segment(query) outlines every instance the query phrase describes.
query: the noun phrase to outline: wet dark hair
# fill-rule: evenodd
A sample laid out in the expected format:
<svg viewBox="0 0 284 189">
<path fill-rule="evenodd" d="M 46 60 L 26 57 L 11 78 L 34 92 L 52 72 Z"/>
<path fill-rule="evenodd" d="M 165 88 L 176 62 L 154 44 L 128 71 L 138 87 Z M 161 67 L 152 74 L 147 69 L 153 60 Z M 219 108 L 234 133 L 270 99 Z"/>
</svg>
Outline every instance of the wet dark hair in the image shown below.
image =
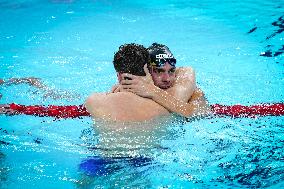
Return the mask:
<svg viewBox="0 0 284 189">
<path fill-rule="evenodd" d="M 118 51 L 115 53 L 113 62 L 115 70 L 118 72 L 123 73 L 129 73 L 135 75 L 141 76 L 145 76 L 146 74 L 143 69 L 144 65 L 149 63 L 150 59 L 149 54 L 147 50 L 144 46 L 133 43 L 129 44 L 125 44 L 120 46 Z"/>
<path fill-rule="evenodd" d="M 149 51 L 159 50 L 163 52 L 166 50 L 170 52 L 169 48 L 165 45 L 161 44 L 154 42 L 156 43 L 154 43 L 146 49 Z"/>
<path fill-rule="evenodd" d="M 166 54 L 174 56 L 173 55 L 172 53 L 166 45 L 161 44 L 157 43 L 154 43 L 146 49 L 148 50 L 150 57 L 150 62 L 155 62 L 156 60 L 156 55 L 161 54 Z"/>
</svg>

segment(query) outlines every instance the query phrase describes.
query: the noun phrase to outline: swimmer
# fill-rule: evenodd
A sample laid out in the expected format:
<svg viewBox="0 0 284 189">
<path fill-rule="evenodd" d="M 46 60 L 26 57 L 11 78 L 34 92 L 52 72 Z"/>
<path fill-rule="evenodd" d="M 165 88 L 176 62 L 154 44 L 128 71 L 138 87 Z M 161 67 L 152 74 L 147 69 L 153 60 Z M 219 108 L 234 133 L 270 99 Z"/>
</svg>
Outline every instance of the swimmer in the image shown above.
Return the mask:
<svg viewBox="0 0 284 189">
<path fill-rule="evenodd" d="M 127 91 L 132 92 L 142 97 L 151 99 L 166 108 L 169 112 L 173 112 L 181 115 L 185 117 L 190 117 L 200 115 L 206 115 L 210 113 L 210 109 L 202 91 L 196 87 L 195 74 L 193 68 L 189 67 L 184 67 L 176 68 L 176 60 L 167 46 L 160 44 L 154 43 L 147 49 L 150 55 L 150 62 L 144 69 L 146 76 L 137 76 L 126 73 L 122 75 L 122 78 L 130 78 L 127 80 L 122 80 L 120 88 Z"/>
<path fill-rule="evenodd" d="M 21 84 L 24 83 L 37 88 L 42 89 L 40 88 L 45 88 L 46 86 L 41 82 L 39 78 L 31 77 L 25 77 L 21 78 L 12 78 L 6 81 L 5 81 L 2 79 L 0 79 L 0 85 L 4 85 L 3 84 L 10 86 L 9 85 L 17 84 Z"/>
<path fill-rule="evenodd" d="M 0 79 L 0 86 L 3 85 L 8 86 L 12 85 L 27 84 L 41 90 L 45 92 L 46 93 L 42 96 L 45 98 L 47 98 L 49 97 L 55 100 L 58 99 L 64 99 L 62 98 L 69 99 L 74 99 L 79 97 L 79 95 L 77 94 L 71 94 L 69 93 L 71 92 L 54 90 L 50 88 L 42 82 L 40 78 L 32 77 L 24 77 L 20 78 L 12 78 L 5 81 L 2 79 Z M 2 96 L 2 95 L 0 92 L 0 100 Z"/>
<path fill-rule="evenodd" d="M 81 163 L 79 167 L 84 174 L 92 177 L 107 174 L 112 170 L 107 170 L 107 165 L 118 160 L 117 159 L 126 161 L 128 166 L 133 161 L 137 167 L 140 162 L 151 162 L 152 152 L 153 148 L 162 149 L 161 140 L 169 135 L 166 128 L 171 124 L 172 118 L 170 115 L 171 112 L 177 113 L 181 115 L 192 116 L 195 109 L 198 109 L 198 104 L 206 104 L 204 96 L 200 90 L 196 90 L 194 71 L 190 68 L 186 68 L 176 69 L 175 65 L 176 63 L 173 57 L 165 59 L 165 61 L 154 58 L 150 58 L 148 50 L 141 45 L 133 44 L 126 44 L 121 46 L 118 51 L 114 56 L 114 67 L 117 73 L 119 84 L 114 86 L 110 93 L 93 93 L 86 101 L 85 106 L 95 121 L 94 127 L 95 131 L 100 137 L 99 141 L 96 145 L 98 156 L 88 158 Z M 161 54 L 171 55 L 167 47 L 163 46 L 153 46 L 152 57 Z M 111 120 L 107 123 L 105 120 Z"/>
<path fill-rule="evenodd" d="M 12 78 L 6 81 L 5 81 L 2 79 L 0 79 L 0 86 L 3 85 L 10 86 L 8 85 L 20 84 L 24 83 L 37 88 L 41 88 L 40 89 L 45 87 L 46 86 L 41 83 L 39 78 L 31 77 L 26 77 L 24 78 Z M 14 110 L 11 109 L 9 105 L 3 104 L 1 104 L 0 107 L 0 114 L 13 115 L 18 114 L 18 112 Z M 0 92 L 0 99 L 2 98 L 2 94 Z"/>
<path fill-rule="evenodd" d="M 37 88 L 41 89 L 45 87 L 46 86 L 41 83 L 39 78 L 31 77 L 26 77 L 24 78 L 12 78 L 6 81 L 5 81 L 2 79 L 0 79 L 0 86 L 3 85 L 9 86 L 10 85 L 19 84 L 23 84 L 21 83 L 27 84 L 31 86 L 33 86 Z M 2 98 L 2 94 L 0 94 L 0 99 Z"/>
<path fill-rule="evenodd" d="M 149 120 L 154 118 L 172 113 L 176 113 L 186 117 L 193 116 L 197 109 L 204 109 L 209 110 L 209 105 L 208 107 L 202 91 L 196 90 L 195 81 L 195 77 L 193 69 L 189 68 L 185 68 L 175 69 L 176 61 L 169 49 L 164 45 L 155 43 L 147 49 L 141 45 L 133 44 L 126 44 L 121 46 L 115 55 L 113 63 L 116 71 L 119 84 L 113 87 L 112 93 L 95 93 L 88 97 L 85 104 L 88 111 L 94 119 L 99 118 L 118 121 L 140 121 Z"/>
</svg>

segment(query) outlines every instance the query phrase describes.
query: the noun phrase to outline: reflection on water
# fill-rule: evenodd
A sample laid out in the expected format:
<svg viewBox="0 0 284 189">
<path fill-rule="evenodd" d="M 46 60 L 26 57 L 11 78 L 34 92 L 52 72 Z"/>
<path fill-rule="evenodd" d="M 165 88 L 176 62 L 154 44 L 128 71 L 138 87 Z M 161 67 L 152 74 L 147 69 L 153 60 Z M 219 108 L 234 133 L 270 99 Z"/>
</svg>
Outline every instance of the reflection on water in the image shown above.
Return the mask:
<svg viewBox="0 0 284 189">
<path fill-rule="evenodd" d="M 203 120 L 193 121 L 189 123 L 177 118 L 165 118 L 151 122 L 135 123 L 136 124 L 127 123 L 115 123 L 100 121 L 94 123 L 96 143 L 88 145 L 88 150 L 93 152 L 93 156 L 85 159 L 82 163 L 83 164 L 91 160 L 96 166 L 91 168 L 96 172 L 88 172 L 89 169 L 81 171 L 81 176 L 78 183 L 79 188 L 97 187 L 101 186 L 114 187 L 127 186 L 131 187 L 148 186 L 144 188 L 167 187 L 172 187 L 176 188 L 185 187 L 209 188 L 218 185 L 232 186 L 232 188 L 247 187 L 261 187 L 272 186 L 276 184 L 280 185 L 283 180 L 283 127 L 281 119 L 277 120 L 269 118 L 258 118 L 261 120 L 221 118 L 212 118 Z"/>
<path fill-rule="evenodd" d="M 156 149 L 163 149 L 161 141 L 171 136 L 172 136 L 170 130 L 168 129 L 171 125 L 175 124 L 176 119 L 173 115 L 171 116 L 164 116 L 154 119 L 150 121 L 138 122 L 117 122 L 101 120 L 96 120 L 94 124 L 94 131 L 98 140 L 96 145 L 89 148 L 98 151 L 100 156 L 105 157 L 138 157 L 142 156 L 151 157 L 151 150 Z"/>
<path fill-rule="evenodd" d="M 172 139 L 177 136 L 171 128 L 179 122 L 179 117 L 171 116 L 163 116 L 150 121 L 138 122 L 117 122 L 101 120 L 96 120 L 94 124 L 95 136 L 92 140 L 95 138 L 96 143 L 89 144 L 88 149 L 89 151 L 93 152 L 93 156 L 90 156 L 82 161 L 79 167 L 81 174 L 78 184 L 78 188 L 99 187 L 120 187 L 124 186 L 133 187 L 138 187 L 151 188 L 153 184 L 151 180 L 150 172 L 156 168 L 164 166 L 155 159 L 167 150 L 167 148 L 163 146 L 163 140 Z M 90 131 L 84 131 L 85 134 L 90 135 Z M 81 136 L 81 138 L 87 138 L 91 136 Z"/>
</svg>

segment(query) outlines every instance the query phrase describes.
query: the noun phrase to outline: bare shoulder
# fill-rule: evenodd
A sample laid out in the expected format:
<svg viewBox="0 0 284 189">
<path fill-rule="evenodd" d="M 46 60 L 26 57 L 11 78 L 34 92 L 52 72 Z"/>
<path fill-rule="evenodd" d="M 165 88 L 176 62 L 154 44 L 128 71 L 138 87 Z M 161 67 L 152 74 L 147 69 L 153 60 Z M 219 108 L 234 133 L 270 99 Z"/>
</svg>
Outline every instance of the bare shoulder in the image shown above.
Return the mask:
<svg viewBox="0 0 284 189">
<path fill-rule="evenodd" d="M 137 96 L 132 93 L 128 92 L 119 92 L 117 93 L 94 93 L 92 94 L 87 98 L 85 103 L 88 104 L 95 104 L 104 103 L 105 105 L 106 101 L 116 100 L 117 98 L 121 98 L 121 99 L 125 98 L 129 98 L 131 96 Z"/>
<path fill-rule="evenodd" d="M 88 104 L 95 102 L 100 101 L 107 96 L 107 93 L 94 93 L 92 94 L 87 98 L 85 103 L 90 103 Z"/>
<path fill-rule="evenodd" d="M 93 107 L 97 106 L 101 103 L 102 103 L 107 94 L 105 93 L 94 93 L 92 94 L 87 98 L 85 102 L 85 106 L 89 113 L 92 113 L 93 111 Z"/>
</svg>

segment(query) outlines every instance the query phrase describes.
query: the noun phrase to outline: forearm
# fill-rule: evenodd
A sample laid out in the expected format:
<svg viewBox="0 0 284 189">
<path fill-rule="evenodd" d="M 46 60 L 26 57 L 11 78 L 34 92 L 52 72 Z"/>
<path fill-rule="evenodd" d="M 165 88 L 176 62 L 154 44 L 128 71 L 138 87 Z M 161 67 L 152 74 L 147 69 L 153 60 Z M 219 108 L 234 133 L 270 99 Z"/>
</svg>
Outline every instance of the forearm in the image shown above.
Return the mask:
<svg viewBox="0 0 284 189">
<path fill-rule="evenodd" d="M 170 88 L 166 90 L 165 90 L 170 96 L 174 96 L 177 99 L 181 101 L 186 103 L 187 102 L 188 102 L 190 98 L 191 98 L 193 94 L 196 89 L 196 88 L 195 84 L 186 86 L 180 85 L 178 85 Z"/>
<path fill-rule="evenodd" d="M 30 85 L 40 89 L 48 89 L 48 87 L 41 82 L 39 78 L 31 77 L 26 77 L 22 78 L 12 78 L 7 81 L 2 80 L 2 83 L 8 85 L 13 85 L 22 84 L 22 83 Z M 0 79 L 0 83 L 1 85 L 1 81 Z"/>
<path fill-rule="evenodd" d="M 151 98 L 157 103 L 164 107 L 169 111 L 183 116 L 188 117 L 192 116 L 195 109 L 195 107 L 193 103 L 188 103 L 183 101 L 168 93 L 168 92 L 161 89 L 157 87 L 154 92 Z"/>
</svg>

